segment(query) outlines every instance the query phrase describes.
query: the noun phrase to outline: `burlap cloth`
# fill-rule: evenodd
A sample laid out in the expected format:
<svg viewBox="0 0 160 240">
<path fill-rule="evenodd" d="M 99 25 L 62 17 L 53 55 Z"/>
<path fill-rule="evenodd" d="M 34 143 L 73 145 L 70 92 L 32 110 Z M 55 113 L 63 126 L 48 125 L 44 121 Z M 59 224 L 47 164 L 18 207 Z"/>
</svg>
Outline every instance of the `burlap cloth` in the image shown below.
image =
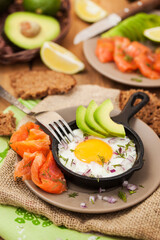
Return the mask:
<svg viewBox="0 0 160 240">
<path fill-rule="evenodd" d="M 137 239 L 156 240 L 160 239 L 160 188 L 152 194 L 149 198 L 138 205 L 128 209 L 114 213 L 100 214 L 96 215 L 75 213 L 63 210 L 48 204 L 33 194 L 21 180 L 15 182 L 13 178 L 13 174 L 16 158 L 16 154 L 11 150 L 10 150 L 0 171 L 0 203 L 10 205 L 22 207 L 32 212 L 46 216 L 57 225 L 63 225 L 69 228 L 84 232 L 94 231 L 107 234 L 132 237 Z M 94 99 L 98 104 L 108 97 L 111 98 L 114 103 L 116 108 L 118 107 L 119 90 L 106 89 L 98 86 L 85 85 L 83 86 L 78 86 L 68 94 L 63 96 L 50 96 L 43 100 L 35 109 L 35 111 L 42 110 L 54 110 L 81 104 L 88 104 L 91 99 Z"/>
</svg>

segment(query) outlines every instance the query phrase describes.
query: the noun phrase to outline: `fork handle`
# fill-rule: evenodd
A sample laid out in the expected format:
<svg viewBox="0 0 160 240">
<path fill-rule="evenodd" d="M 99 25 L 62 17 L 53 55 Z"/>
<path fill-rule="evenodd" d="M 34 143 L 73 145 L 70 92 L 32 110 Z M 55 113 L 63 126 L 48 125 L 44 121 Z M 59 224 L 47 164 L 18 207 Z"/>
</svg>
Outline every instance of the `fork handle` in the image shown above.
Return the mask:
<svg viewBox="0 0 160 240">
<path fill-rule="evenodd" d="M 28 109 L 23 105 L 13 96 L 8 92 L 1 86 L 0 87 L 0 97 L 1 97 L 6 100 L 10 103 L 18 108 L 24 112 L 24 113 L 29 114 L 30 112 L 30 110 Z"/>
</svg>

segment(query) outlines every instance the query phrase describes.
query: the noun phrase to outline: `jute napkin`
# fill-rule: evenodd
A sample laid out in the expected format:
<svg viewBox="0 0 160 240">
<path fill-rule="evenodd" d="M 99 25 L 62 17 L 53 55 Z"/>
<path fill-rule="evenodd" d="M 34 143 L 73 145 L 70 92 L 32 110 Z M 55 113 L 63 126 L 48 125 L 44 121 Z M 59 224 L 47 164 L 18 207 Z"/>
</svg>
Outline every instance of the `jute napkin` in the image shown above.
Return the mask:
<svg viewBox="0 0 160 240">
<path fill-rule="evenodd" d="M 139 239 L 152 240 L 160 240 L 160 188 L 156 191 L 146 200 L 140 204 L 129 209 L 113 213 L 93 215 L 75 213 L 63 210 L 48 204 L 33 194 L 21 180 L 15 182 L 13 178 L 14 167 L 16 160 L 16 154 L 11 150 L 10 150 L 0 171 L 0 203 L 10 205 L 22 207 L 32 212 L 44 215 L 54 222 L 57 225 L 63 225 L 69 228 L 84 232 L 94 231 L 106 234 L 131 237 Z M 98 104 L 108 97 L 111 98 L 116 108 L 118 107 L 119 90 L 108 89 L 97 86 L 84 85 L 76 87 L 73 91 L 66 95 L 62 96 L 50 96 L 43 100 L 35 109 L 35 111 L 48 110 L 54 110 L 67 107 L 79 105 L 80 104 L 87 105 L 91 99 L 94 99 Z"/>
</svg>

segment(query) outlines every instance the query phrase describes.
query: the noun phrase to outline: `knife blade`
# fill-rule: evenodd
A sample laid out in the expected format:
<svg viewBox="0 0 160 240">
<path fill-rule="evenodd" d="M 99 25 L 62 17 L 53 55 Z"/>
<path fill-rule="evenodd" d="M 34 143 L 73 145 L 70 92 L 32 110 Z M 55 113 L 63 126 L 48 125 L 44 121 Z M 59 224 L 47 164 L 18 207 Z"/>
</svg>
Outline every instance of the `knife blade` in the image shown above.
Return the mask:
<svg viewBox="0 0 160 240">
<path fill-rule="evenodd" d="M 119 14 L 113 13 L 109 15 L 105 18 L 95 23 L 81 31 L 76 35 L 73 41 L 73 42 L 75 45 L 81 42 L 89 39 L 115 26 L 122 20 L 141 11 L 143 12 L 147 12 L 152 10 L 158 6 L 160 5 L 160 0 L 140 0 L 128 5 L 128 6 L 118 13 Z"/>
<path fill-rule="evenodd" d="M 93 24 L 89 27 L 88 27 L 80 32 L 75 36 L 74 41 L 73 41 L 75 45 L 82 41 L 89 39 L 99 34 L 107 29 L 108 29 L 116 25 L 122 20 L 120 16 L 114 13 L 112 14 L 111 14 L 107 17 L 100 21 L 94 24 Z"/>
</svg>

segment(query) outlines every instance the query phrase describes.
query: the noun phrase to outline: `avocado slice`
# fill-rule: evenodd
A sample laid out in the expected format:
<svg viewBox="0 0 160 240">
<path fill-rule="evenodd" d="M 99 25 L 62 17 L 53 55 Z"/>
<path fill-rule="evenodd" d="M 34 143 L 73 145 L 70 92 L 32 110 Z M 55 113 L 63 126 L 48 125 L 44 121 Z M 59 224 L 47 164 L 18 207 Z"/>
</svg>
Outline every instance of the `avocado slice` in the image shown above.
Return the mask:
<svg viewBox="0 0 160 240">
<path fill-rule="evenodd" d="M 79 129 L 81 129 L 81 130 L 89 135 L 91 135 L 96 136 L 101 138 L 105 138 L 105 136 L 100 134 L 100 133 L 97 132 L 92 130 L 86 123 L 85 121 L 86 109 L 85 107 L 81 105 L 81 106 L 78 107 L 76 111 L 76 123 Z"/>
<path fill-rule="evenodd" d="M 88 126 L 95 131 L 98 132 L 103 135 L 107 136 L 110 134 L 107 132 L 98 124 L 97 123 L 95 120 L 93 114 L 94 116 L 94 113 L 98 106 L 94 100 L 92 100 L 89 104 L 86 111 L 85 117 L 85 121 Z"/>
<path fill-rule="evenodd" d="M 111 135 L 116 136 L 123 137 L 125 136 L 125 132 L 124 127 L 122 124 L 118 124 L 113 121 L 110 117 L 110 113 L 113 109 L 113 105 L 110 99 L 107 99 L 97 108 L 94 114 L 94 117 L 98 124 L 111 134 Z"/>
<path fill-rule="evenodd" d="M 24 12 L 17 12 L 10 14 L 6 19 L 4 27 L 4 32 L 7 37 L 10 41 L 16 45 L 21 48 L 28 49 L 32 49 L 37 48 L 42 46 L 42 45 L 45 41 L 49 41 L 54 39 L 59 35 L 60 31 L 60 25 L 58 21 L 54 18 L 49 16 L 34 14 L 36 13 Z"/>
</svg>

